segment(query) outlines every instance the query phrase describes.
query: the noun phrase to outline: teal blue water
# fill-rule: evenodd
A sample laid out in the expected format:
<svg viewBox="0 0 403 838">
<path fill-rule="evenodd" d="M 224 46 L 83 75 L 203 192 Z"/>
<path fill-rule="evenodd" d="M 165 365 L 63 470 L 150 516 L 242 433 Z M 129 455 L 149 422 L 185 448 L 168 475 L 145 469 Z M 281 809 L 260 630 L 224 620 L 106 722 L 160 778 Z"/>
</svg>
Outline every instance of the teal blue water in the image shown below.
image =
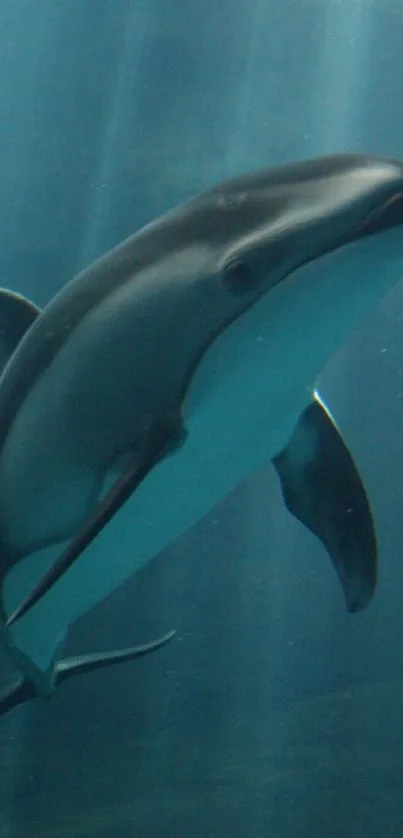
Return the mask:
<svg viewBox="0 0 403 838">
<path fill-rule="evenodd" d="M 374 601 L 362 614 L 348 615 L 333 570 L 321 546 L 284 508 L 272 466 L 260 468 L 202 521 L 69 628 L 63 654 L 72 655 L 146 642 L 175 626 L 178 637 L 155 655 L 63 684 L 50 699 L 22 705 L 0 719 L 0 838 L 85 838 L 171 838 L 341 838 L 396 838 L 403 822 L 401 708 L 403 698 L 401 532 L 402 292 L 398 284 L 325 369 L 319 385 L 355 458 L 371 500 L 379 546 L 379 579 Z M 73 4 L 42 0 L 4 0 L 0 10 L 0 285 L 19 291 L 43 306 L 84 266 L 169 208 L 217 182 L 248 170 L 346 150 L 403 158 L 403 115 L 401 100 L 403 11 L 399 0 L 221 0 L 103 0 Z M 117 526 L 106 535 L 105 546 L 112 564 L 136 544 L 127 520 L 124 533 Z M 2 648 L 0 687 L 17 674 Z"/>
</svg>

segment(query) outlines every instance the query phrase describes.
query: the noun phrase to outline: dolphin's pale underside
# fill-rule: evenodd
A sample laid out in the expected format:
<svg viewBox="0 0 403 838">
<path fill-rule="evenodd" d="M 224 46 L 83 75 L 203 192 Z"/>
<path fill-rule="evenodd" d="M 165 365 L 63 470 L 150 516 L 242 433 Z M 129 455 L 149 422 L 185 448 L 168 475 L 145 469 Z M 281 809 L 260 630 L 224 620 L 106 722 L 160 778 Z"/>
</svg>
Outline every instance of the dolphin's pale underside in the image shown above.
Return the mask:
<svg viewBox="0 0 403 838">
<path fill-rule="evenodd" d="M 57 650 L 69 624 L 195 523 L 254 470 L 271 459 L 277 471 L 287 508 L 322 540 L 338 573 L 349 611 L 358 611 L 368 603 L 376 585 L 377 551 L 372 518 L 364 487 L 336 424 L 314 389 L 317 377 L 356 324 L 403 274 L 403 165 L 397 161 L 354 155 L 340 155 L 267 170 L 233 180 L 193 199 L 142 230 L 72 280 L 41 313 L 23 298 L 5 291 L 0 296 L 0 332 L 4 369 L 0 382 L 0 556 L 3 635 L 23 676 L 3 697 L 3 711 L 39 693 L 47 693 L 64 678 L 153 650 L 169 640 L 170 634 L 147 646 L 62 661 Z M 126 501 L 131 537 L 127 555 L 95 556 L 94 539 Z M 47 567 L 42 552 L 65 543 L 57 560 Z M 41 660 L 40 644 L 48 649 Z"/>
</svg>

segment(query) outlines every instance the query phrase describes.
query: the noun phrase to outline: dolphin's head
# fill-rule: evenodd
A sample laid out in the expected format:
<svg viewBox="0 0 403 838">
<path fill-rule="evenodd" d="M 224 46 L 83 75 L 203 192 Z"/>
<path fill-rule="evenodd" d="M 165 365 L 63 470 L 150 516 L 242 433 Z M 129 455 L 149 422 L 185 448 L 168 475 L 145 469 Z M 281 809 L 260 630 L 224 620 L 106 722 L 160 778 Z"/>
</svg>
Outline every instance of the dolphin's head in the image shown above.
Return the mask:
<svg viewBox="0 0 403 838">
<path fill-rule="evenodd" d="M 209 211 L 208 235 L 215 245 L 215 274 L 229 292 L 249 298 L 257 298 L 297 268 L 345 245 L 403 224 L 403 163 L 394 160 L 380 159 L 359 155 L 335 155 L 264 171 L 230 181 L 210 192 L 202 199 L 199 212 Z"/>
<path fill-rule="evenodd" d="M 403 277 L 403 162 L 366 156 L 342 154 L 257 172 L 225 183 L 185 205 L 187 239 L 200 255 L 195 284 L 200 291 L 198 303 L 183 319 L 195 335 L 203 352 L 209 348 L 188 393 L 187 414 L 206 421 L 202 412 L 210 395 L 213 403 L 221 402 L 221 412 L 228 424 L 231 416 L 239 417 L 241 397 L 256 416 L 265 414 L 264 401 L 270 402 L 272 415 L 277 410 L 283 417 L 288 410 L 289 422 L 278 422 L 284 429 L 276 444 L 284 445 L 306 397 L 332 356 L 387 291 Z M 270 388 L 276 376 L 288 382 L 280 399 Z"/>
</svg>

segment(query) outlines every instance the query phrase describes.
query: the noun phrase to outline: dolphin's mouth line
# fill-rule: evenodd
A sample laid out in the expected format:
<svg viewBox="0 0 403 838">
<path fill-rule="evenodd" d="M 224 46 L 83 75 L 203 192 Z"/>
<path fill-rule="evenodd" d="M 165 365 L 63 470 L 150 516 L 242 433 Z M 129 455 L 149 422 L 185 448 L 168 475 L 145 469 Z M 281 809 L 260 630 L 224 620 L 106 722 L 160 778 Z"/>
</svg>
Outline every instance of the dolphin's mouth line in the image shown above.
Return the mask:
<svg viewBox="0 0 403 838">
<path fill-rule="evenodd" d="M 334 244 L 330 246 L 324 246 L 315 251 L 306 259 L 302 259 L 281 275 L 273 286 L 274 287 L 305 266 L 316 260 L 329 254 L 337 251 L 348 245 L 365 238 L 379 235 L 386 229 L 403 226 L 403 190 L 390 198 L 379 208 L 371 209 L 364 218 L 357 222 L 348 233 L 345 233 L 335 240 Z M 400 209 L 400 214 L 396 214 L 396 219 L 390 218 L 387 211 L 396 208 Z M 402 256 L 403 254 L 403 228 L 402 230 Z"/>
<path fill-rule="evenodd" d="M 347 244 L 355 240 L 369 236 L 375 236 L 383 232 L 385 228 L 390 229 L 394 227 L 403 226 L 403 188 L 402 191 L 388 199 L 381 207 L 370 210 L 366 216 L 354 226 L 348 235 L 346 242 Z M 396 209 L 400 210 L 400 214 L 396 213 Z M 393 211 L 389 215 L 389 210 Z"/>
</svg>

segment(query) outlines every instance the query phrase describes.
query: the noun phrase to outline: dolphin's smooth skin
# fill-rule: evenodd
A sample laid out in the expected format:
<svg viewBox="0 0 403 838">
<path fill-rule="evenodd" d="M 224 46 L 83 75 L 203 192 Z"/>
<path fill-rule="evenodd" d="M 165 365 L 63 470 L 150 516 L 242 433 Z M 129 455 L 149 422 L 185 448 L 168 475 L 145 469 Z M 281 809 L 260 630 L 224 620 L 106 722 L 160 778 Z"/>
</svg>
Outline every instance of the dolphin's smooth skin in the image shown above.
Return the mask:
<svg viewBox="0 0 403 838">
<path fill-rule="evenodd" d="M 323 542 L 337 571 L 350 612 L 367 606 L 376 585 L 377 549 L 371 513 L 362 481 L 332 417 L 315 390 L 315 382 L 334 353 L 385 292 L 403 276 L 403 163 L 395 160 L 344 154 L 269 169 L 231 180 L 191 200 L 152 223 L 78 275 L 40 312 L 24 299 L 4 291 L 0 299 L 0 322 L 5 366 L 0 382 L 0 565 L 3 636 L 23 678 L 3 696 L 4 711 L 34 695 L 49 693 L 68 670 L 58 651 L 69 625 L 196 523 L 246 477 L 270 459 L 274 462 L 287 506 Z M 137 656 L 139 647 L 101 655 L 102 665 Z M 70 675 L 99 666 L 98 654 L 70 664 Z M 171 634 L 148 646 L 148 651 L 170 639 Z"/>
</svg>

